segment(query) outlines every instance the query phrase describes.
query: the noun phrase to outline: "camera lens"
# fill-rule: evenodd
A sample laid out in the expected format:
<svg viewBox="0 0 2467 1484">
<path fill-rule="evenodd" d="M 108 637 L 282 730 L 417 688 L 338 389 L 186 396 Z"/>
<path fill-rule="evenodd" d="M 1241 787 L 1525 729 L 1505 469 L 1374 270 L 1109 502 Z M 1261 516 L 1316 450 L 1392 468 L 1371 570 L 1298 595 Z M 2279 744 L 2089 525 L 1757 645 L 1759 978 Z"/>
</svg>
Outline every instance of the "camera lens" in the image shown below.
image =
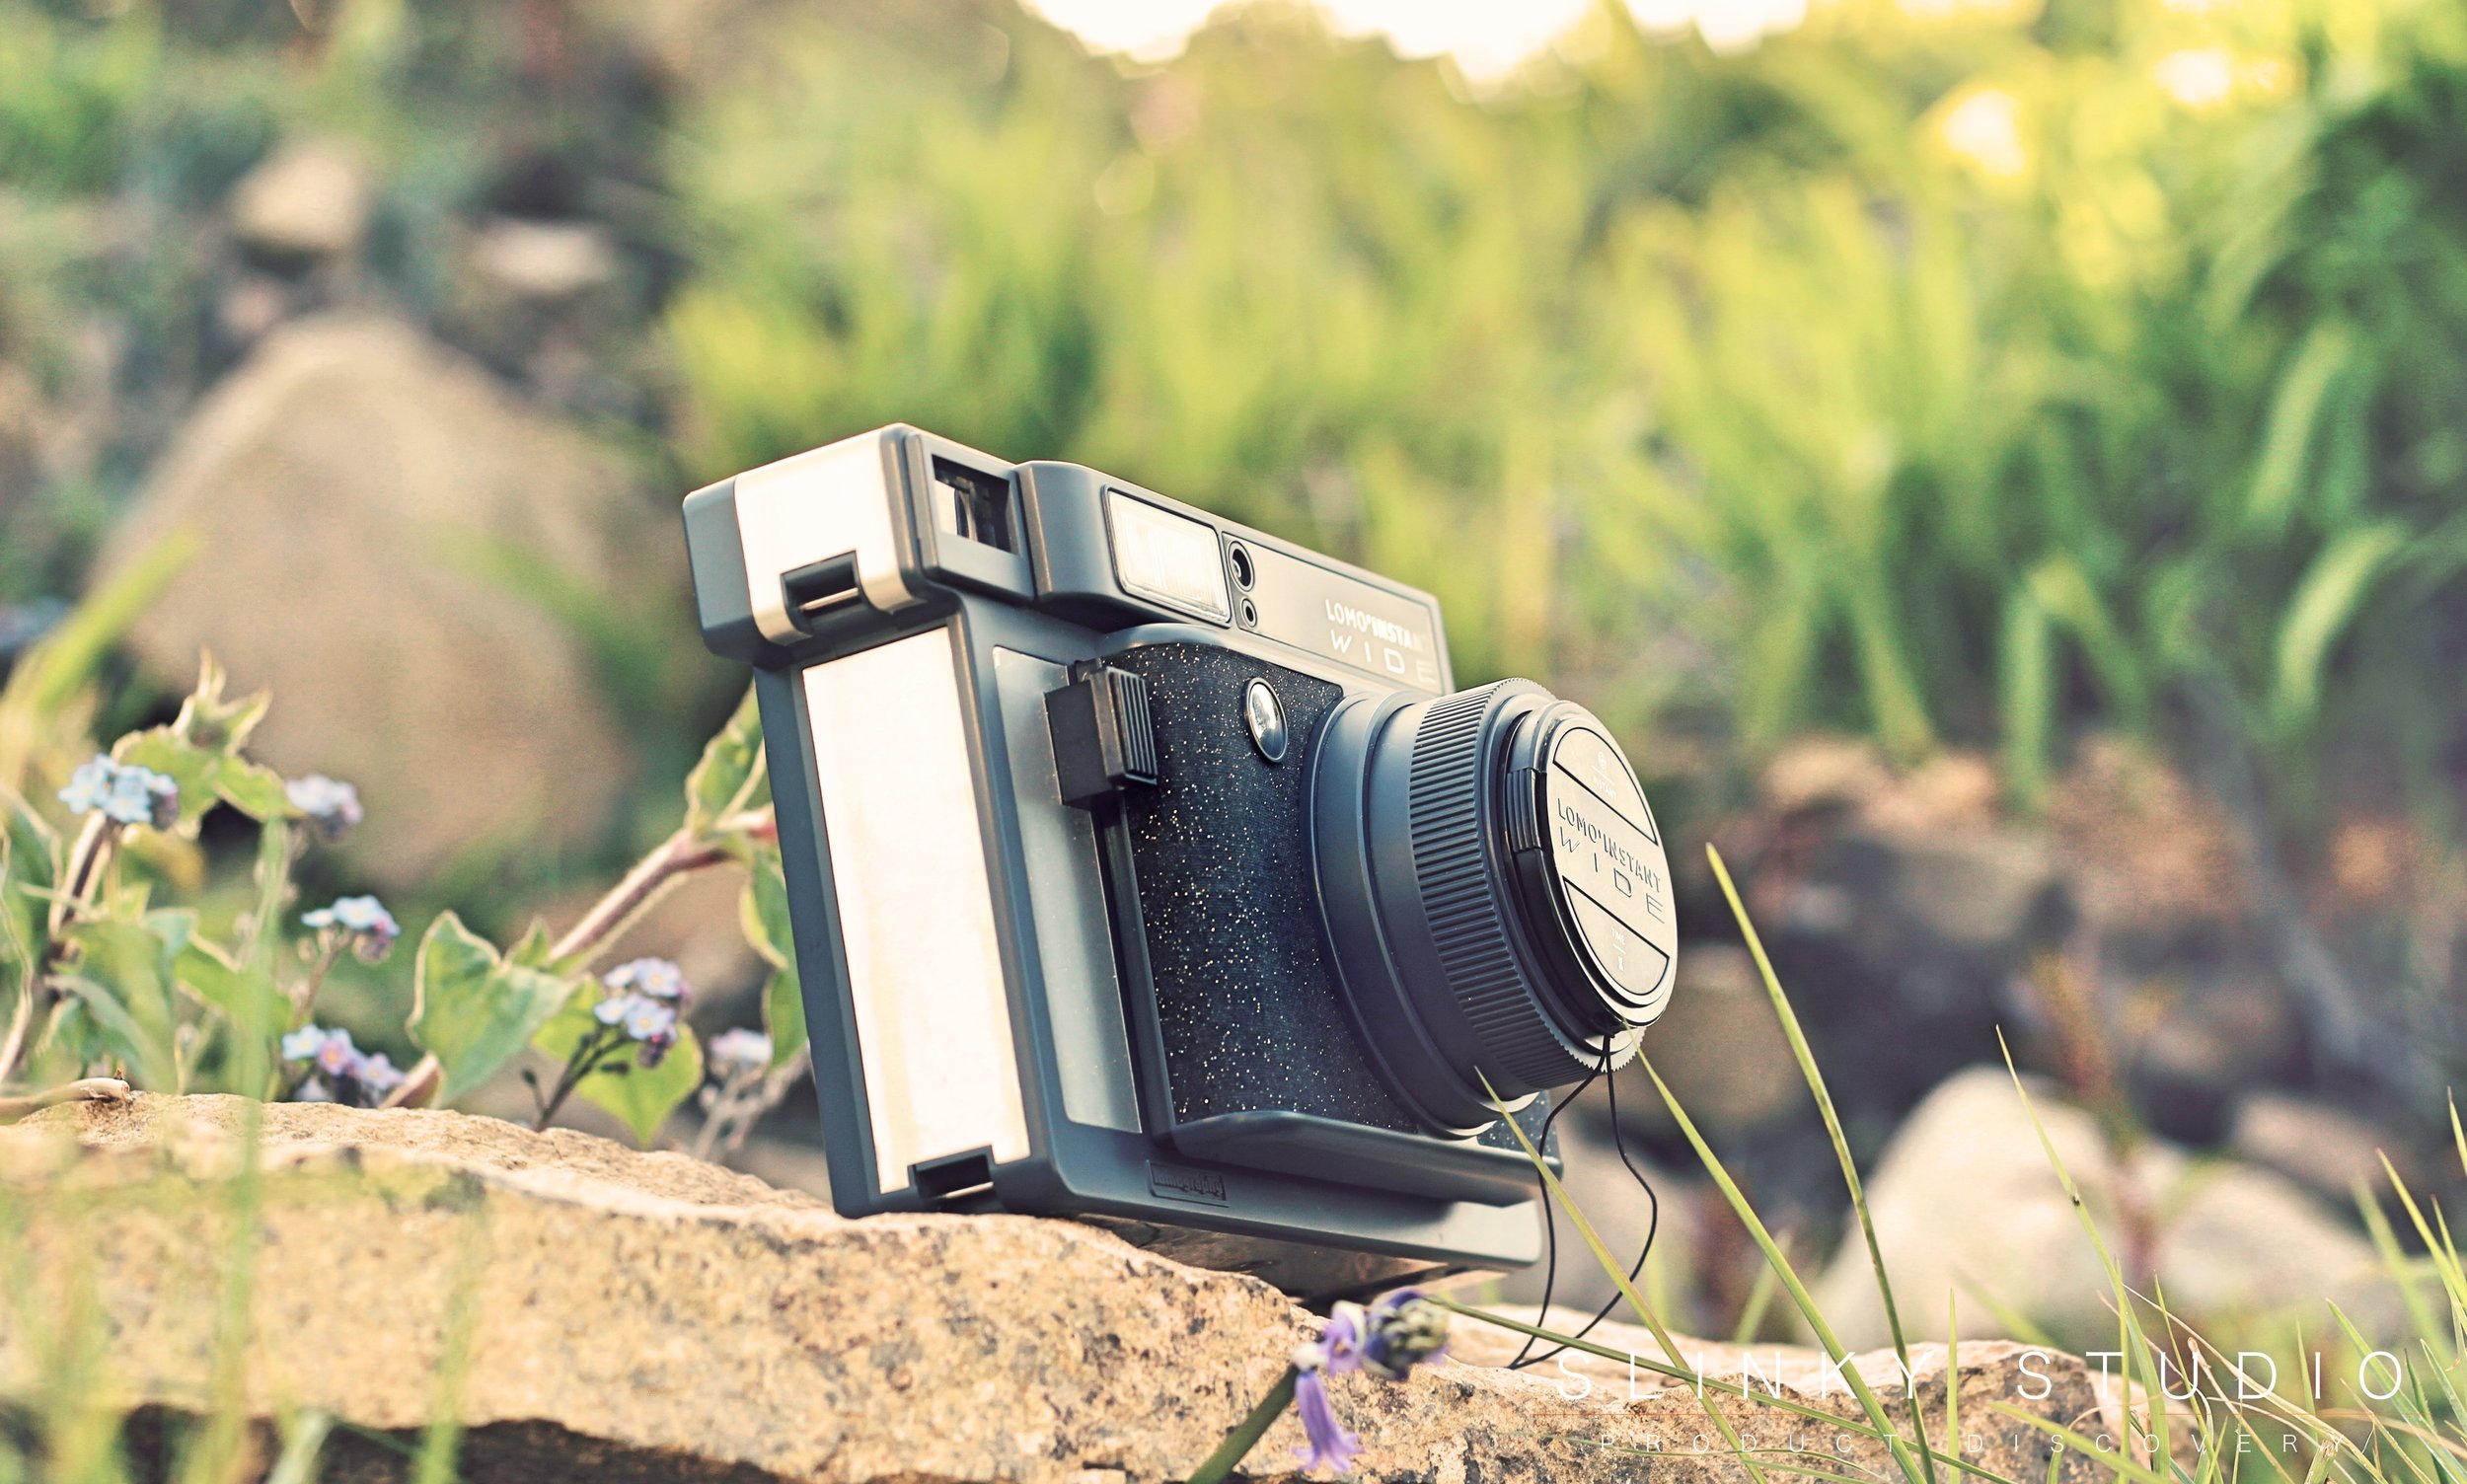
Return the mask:
<svg viewBox="0 0 2467 1484">
<path fill-rule="evenodd" d="M 1404 695 L 1348 700 L 1328 721 L 1313 773 L 1313 849 L 1321 906 L 1353 1027 L 1398 1099 L 1434 1132 L 1467 1135 L 1495 1118 L 1483 1081 L 1512 1108 L 1532 1094 L 1624 1063 L 1669 999 L 1677 948 L 1667 859 L 1656 822 L 1630 768 L 1599 719 L 1529 681 L 1510 680 L 1435 700 Z"/>
</svg>

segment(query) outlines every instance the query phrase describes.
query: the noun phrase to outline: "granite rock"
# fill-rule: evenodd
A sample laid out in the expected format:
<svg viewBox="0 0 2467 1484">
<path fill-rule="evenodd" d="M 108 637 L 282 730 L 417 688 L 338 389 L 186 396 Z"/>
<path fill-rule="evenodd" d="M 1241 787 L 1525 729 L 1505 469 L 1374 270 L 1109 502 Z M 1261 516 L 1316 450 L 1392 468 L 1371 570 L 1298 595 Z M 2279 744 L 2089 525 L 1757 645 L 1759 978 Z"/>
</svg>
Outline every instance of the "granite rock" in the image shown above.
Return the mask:
<svg viewBox="0 0 2467 1484">
<path fill-rule="evenodd" d="M 389 319 L 331 316 L 293 322 L 274 332 L 206 399 L 173 442 L 103 556 L 104 578 L 184 531 L 198 543 L 194 555 L 128 636 L 144 668 L 167 689 L 186 689 L 205 648 L 225 663 L 237 691 L 270 686 L 276 701 L 254 744 L 260 757 L 290 775 L 319 771 L 358 784 L 369 818 L 342 846 L 356 874 L 383 891 L 419 885 L 442 864 L 525 835 L 579 848 L 595 845 L 629 779 L 628 722 L 594 679 L 592 648 L 562 607 L 581 593 L 632 611 L 659 612 L 682 585 L 682 553 L 613 453 L 508 395 L 482 367 Z"/>
<path fill-rule="evenodd" d="M 240 1380 L 253 1414 L 316 1407 L 339 1418 L 329 1477 L 400 1477 L 407 1464 L 366 1434 L 415 1435 L 446 1399 L 467 1431 L 459 1470 L 465 1480 L 1018 1481 L 1022 1484 L 1136 1484 L 1183 1477 L 1275 1379 L 1313 1318 L 1257 1279 L 1179 1266 L 1075 1223 L 985 1215 L 841 1219 L 817 1202 L 689 1159 L 450 1113 L 286 1105 L 263 1109 L 251 1152 L 246 1102 L 138 1096 L 131 1104 L 57 1108 L 0 1134 L 14 1266 L 48 1302 L 0 1308 L 0 1391 L 27 1388 L 44 1348 L 82 1307 L 111 1337 L 112 1400 L 158 1417 L 208 1393 L 227 1295 L 245 1293 L 249 1335 Z M 1687 1382 L 1628 1384 L 1623 1363 L 1585 1360 L 1522 1374 L 1494 1369 L 1516 1343 L 1503 1332 L 1460 1320 L 1453 1359 L 1396 1385 L 1349 1375 L 1332 1386 L 1336 1410 L 1364 1439 L 1360 1477 L 1453 1484 L 1504 1480 L 1730 1479 L 1736 1464 L 1696 1452 L 1708 1423 Z M 2048 1477 L 2041 1435 L 1992 1417 L 1990 1399 L 2075 1422 L 2098 1416 L 2099 1392 L 2079 1363 L 2008 1345 L 1963 1349 L 1960 1387 L 1971 1457 L 2020 1478 Z M 1853 1473 L 1882 1462 L 1878 1444 L 1790 1413 L 1731 1400 L 1753 1445 L 1820 1450 Z M 1754 1351 L 1757 1382 L 1827 1413 L 1853 1416 L 1848 1390 L 1811 1351 Z M 1290 1476 L 1300 1428 L 1289 1416 L 1250 1454 L 1249 1477 Z M 1913 1356 L 1917 1403 L 1941 1418 L 1946 1358 L 1940 1348 Z M 1743 1368 L 1749 1356 L 1685 1341 L 1679 1348 L 1717 1377 Z M 1653 1352 L 1637 1332 L 1615 1324 L 1597 1333 L 1614 1348 Z M 1873 1380 L 1900 1385 L 1891 1356 L 1855 1361 Z M 249 1285 L 234 1289 L 235 1254 L 252 1252 Z"/>
</svg>

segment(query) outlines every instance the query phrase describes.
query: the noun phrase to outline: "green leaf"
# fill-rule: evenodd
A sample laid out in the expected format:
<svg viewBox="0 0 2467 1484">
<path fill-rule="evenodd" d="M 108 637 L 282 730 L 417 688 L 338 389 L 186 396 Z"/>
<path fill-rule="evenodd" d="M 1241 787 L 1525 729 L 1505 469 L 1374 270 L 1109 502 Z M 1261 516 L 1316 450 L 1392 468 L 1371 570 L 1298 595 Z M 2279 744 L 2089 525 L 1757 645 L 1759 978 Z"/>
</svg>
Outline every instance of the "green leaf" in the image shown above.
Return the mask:
<svg viewBox="0 0 2467 1484">
<path fill-rule="evenodd" d="M 2265 428 L 2264 442 L 2244 503 L 2248 525 L 2272 536 L 2283 531 L 2300 500 L 2304 486 L 2304 473 L 2328 395 L 2353 357 L 2355 339 L 2346 325 L 2335 319 L 2316 323 L 2280 378 Z"/>
<path fill-rule="evenodd" d="M 750 688 L 725 725 L 710 738 L 686 782 L 686 826 L 697 835 L 712 835 L 722 820 L 768 802 L 769 792 L 762 744 L 761 722 L 754 691 Z"/>
<path fill-rule="evenodd" d="M 176 1019 L 170 945 L 141 923 L 112 918 L 77 924 L 66 932 L 79 949 L 72 972 L 62 977 L 92 1014 L 106 1053 L 125 1062 L 138 1084 L 168 1093 L 181 1090 L 174 1041 Z"/>
<path fill-rule="evenodd" d="M 774 968 L 793 966 L 793 939 L 783 871 L 777 851 L 761 852 L 751 865 L 749 882 L 740 902 L 740 926 L 749 945 Z"/>
<path fill-rule="evenodd" d="M 535 918 L 523 936 L 506 955 L 506 962 L 520 967 L 544 969 L 551 964 L 554 939 L 544 921 Z"/>
<path fill-rule="evenodd" d="M 170 777 L 178 786 L 178 818 L 173 832 L 192 837 L 202 816 L 219 798 L 214 788 L 219 760 L 189 743 L 170 727 L 158 727 L 125 735 L 112 748 L 113 758 Z"/>
<path fill-rule="evenodd" d="M 57 837 L 24 801 L 12 795 L 0 798 L 0 967 L 13 967 L 11 991 L 32 993 L 44 934 L 46 908 L 40 893 L 52 891 L 58 874 Z"/>
<path fill-rule="evenodd" d="M 255 1096 L 264 1096 L 278 1058 L 278 1038 L 288 1025 L 291 1007 L 262 956 L 248 965 L 236 965 L 223 949 L 205 940 L 192 938 L 176 955 L 173 966 L 177 982 L 218 1013 L 230 1028 L 220 1076 L 222 1088 Z"/>
<path fill-rule="evenodd" d="M 2017 805 L 2034 812 L 2043 800 L 2053 746 L 2053 718 L 2056 705 L 2051 631 L 2046 611 L 2026 588 L 2016 588 L 2007 599 L 1999 664 L 2000 713 L 2006 785 Z"/>
<path fill-rule="evenodd" d="M 2278 633 L 2274 712 L 2281 725 L 2294 726 L 2309 720 L 2318 706 L 2324 668 L 2330 649 L 2368 596 L 2372 582 L 2387 562 L 2404 549 L 2409 536 L 2405 527 L 2392 520 L 2350 529 L 2327 544 L 2314 559 L 2295 589 Z"/>
<path fill-rule="evenodd" d="M 690 1028 L 679 1024 L 679 1040 L 656 1068 L 645 1069 L 635 1064 L 634 1047 L 628 1044 L 613 1055 L 611 1062 L 576 1083 L 575 1094 L 613 1114 L 626 1124 L 641 1146 L 648 1148 L 669 1115 L 703 1084 L 703 1061 L 698 1042 Z M 592 1011 L 593 1001 L 578 996 L 539 1030 L 533 1047 L 561 1064 L 569 1061 L 586 1037 L 601 1029 Z"/>
<path fill-rule="evenodd" d="M 797 974 L 785 888 L 778 852 L 769 850 L 757 854 L 741 905 L 741 925 L 749 944 L 776 969 L 763 993 L 765 1028 L 773 1045 L 772 1068 L 783 1066 L 805 1044 L 807 1033 L 800 984 Z"/>
<path fill-rule="evenodd" d="M 214 779 L 214 791 L 224 802 L 259 822 L 291 817 L 296 813 L 287 796 L 284 779 L 273 770 L 243 758 L 230 757 L 220 760 Z"/>
<path fill-rule="evenodd" d="M 210 652 L 201 654 L 199 679 L 172 725 L 173 732 L 191 745 L 217 757 L 236 757 L 270 706 L 270 691 L 261 691 L 233 702 L 222 695 L 228 678 Z"/>
<path fill-rule="evenodd" d="M 422 1049 L 437 1058 L 444 1072 L 438 1101 L 448 1101 L 480 1085 L 515 1056 L 551 1017 L 575 997 L 577 982 L 505 961 L 493 946 L 465 928 L 452 912 L 440 915 L 421 939 L 415 963 L 414 1008 L 406 1029 Z"/>
<path fill-rule="evenodd" d="M 59 627 L 30 649 L 13 669 L 4 697 L 10 703 L 24 702 L 37 716 L 56 711 L 87 683 L 126 630 L 154 604 L 155 600 L 200 549 L 201 541 L 195 530 L 184 528 L 172 532 L 125 564 L 107 585 L 87 595 Z"/>
<path fill-rule="evenodd" d="M 123 762 L 142 766 L 172 778 L 179 787 L 179 817 L 175 832 L 193 837 L 199 820 L 219 799 L 260 821 L 294 816 L 279 774 L 249 760 L 204 749 L 186 738 L 175 725 L 126 734 L 114 745 L 112 756 Z"/>
<path fill-rule="evenodd" d="M 250 1033 L 265 1033 L 278 1028 L 274 1007 L 281 1000 L 270 974 L 234 965 L 219 947 L 202 940 L 189 940 L 173 961 L 176 980 Z"/>
<path fill-rule="evenodd" d="M 808 1036 L 799 979 L 793 968 L 784 968 L 773 974 L 764 991 L 764 1022 L 773 1050 L 769 1068 L 774 1071 L 786 1064 L 805 1046 Z"/>
</svg>

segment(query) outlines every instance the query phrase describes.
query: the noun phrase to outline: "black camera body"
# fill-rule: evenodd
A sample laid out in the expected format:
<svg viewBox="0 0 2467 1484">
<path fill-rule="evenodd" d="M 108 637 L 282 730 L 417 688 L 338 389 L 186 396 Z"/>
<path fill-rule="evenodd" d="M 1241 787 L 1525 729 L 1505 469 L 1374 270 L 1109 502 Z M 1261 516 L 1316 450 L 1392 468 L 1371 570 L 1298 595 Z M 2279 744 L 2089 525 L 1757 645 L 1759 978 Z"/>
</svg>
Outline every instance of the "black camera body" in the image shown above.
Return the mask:
<svg viewBox="0 0 2467 1484">
<path fill-rule="evenodd" d="M 1009 462 L 897 425 L 752 470 L 687 497 L 684 517 L 706 642 L 755 669 L 836 1205 L 844 1214 L 995 1209 L 1092 1220 L 1189 1261 L 1256 1272 L 1296 1294 L 1326 1298 L 1436 1271 L 1525 1266 L 1539 1255 L 1535 1174 L 1505 1118 L 1539 1140 L 1550 1089 L 1624 1062 L 1669 996 L 1677 942 L 1659 828 L 1607 727 L 1527 681 L 1454 693 L 1438 605 L 1425 594 L 1074 464 Z"/>
</svg>

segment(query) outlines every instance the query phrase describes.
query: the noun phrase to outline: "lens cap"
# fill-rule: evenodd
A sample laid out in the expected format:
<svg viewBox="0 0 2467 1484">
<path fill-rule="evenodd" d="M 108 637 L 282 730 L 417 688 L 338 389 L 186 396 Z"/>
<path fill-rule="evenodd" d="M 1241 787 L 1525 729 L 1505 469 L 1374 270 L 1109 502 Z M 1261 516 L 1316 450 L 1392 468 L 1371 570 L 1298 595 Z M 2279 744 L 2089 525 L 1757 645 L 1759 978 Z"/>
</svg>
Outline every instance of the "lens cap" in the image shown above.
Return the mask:
<svg viewBox="0 0 2467 1484">
<path fill-rule="evenodd" d="M 1495 1117 L 1491 1096 L 1513 1102 L 1627 1061 L 1641 1031 L 1669 1002 L 1678 939 L 1665 850 L 1644 791 L 1607 731 L 1591 713 L 1528 681 L 1511 680 L 1434 700 L 1407 696 L 1348 701 L 1330 720 L 1313 782 L 1314 849 L 1322 907 L 1353 1025 L 1401 1101 L 1437 1131 L 1463 1134 Z"/>
<path fill-rule="evenodd" d="M 1535 921 L 1542 948 L 1568 951 L 1561 968 L 1576 968 L 1601 998 L 1592 1002 L 1579 994 L 1567 1007 L 1573 1018 L 1614 1031 L 1608 1020 L 1642 1024 L 1660 1015 L 1670 993 L 1677 944 L 1667 857 L 1650 806 L 1624 758 L 1589 714 L 1568 703 L 1557 703 L 1511 741 L 1510 787 L 1533 790 L 1534 827 L 1531 836 L 1511 841 L 1522 904 Z"/>
</svg>

